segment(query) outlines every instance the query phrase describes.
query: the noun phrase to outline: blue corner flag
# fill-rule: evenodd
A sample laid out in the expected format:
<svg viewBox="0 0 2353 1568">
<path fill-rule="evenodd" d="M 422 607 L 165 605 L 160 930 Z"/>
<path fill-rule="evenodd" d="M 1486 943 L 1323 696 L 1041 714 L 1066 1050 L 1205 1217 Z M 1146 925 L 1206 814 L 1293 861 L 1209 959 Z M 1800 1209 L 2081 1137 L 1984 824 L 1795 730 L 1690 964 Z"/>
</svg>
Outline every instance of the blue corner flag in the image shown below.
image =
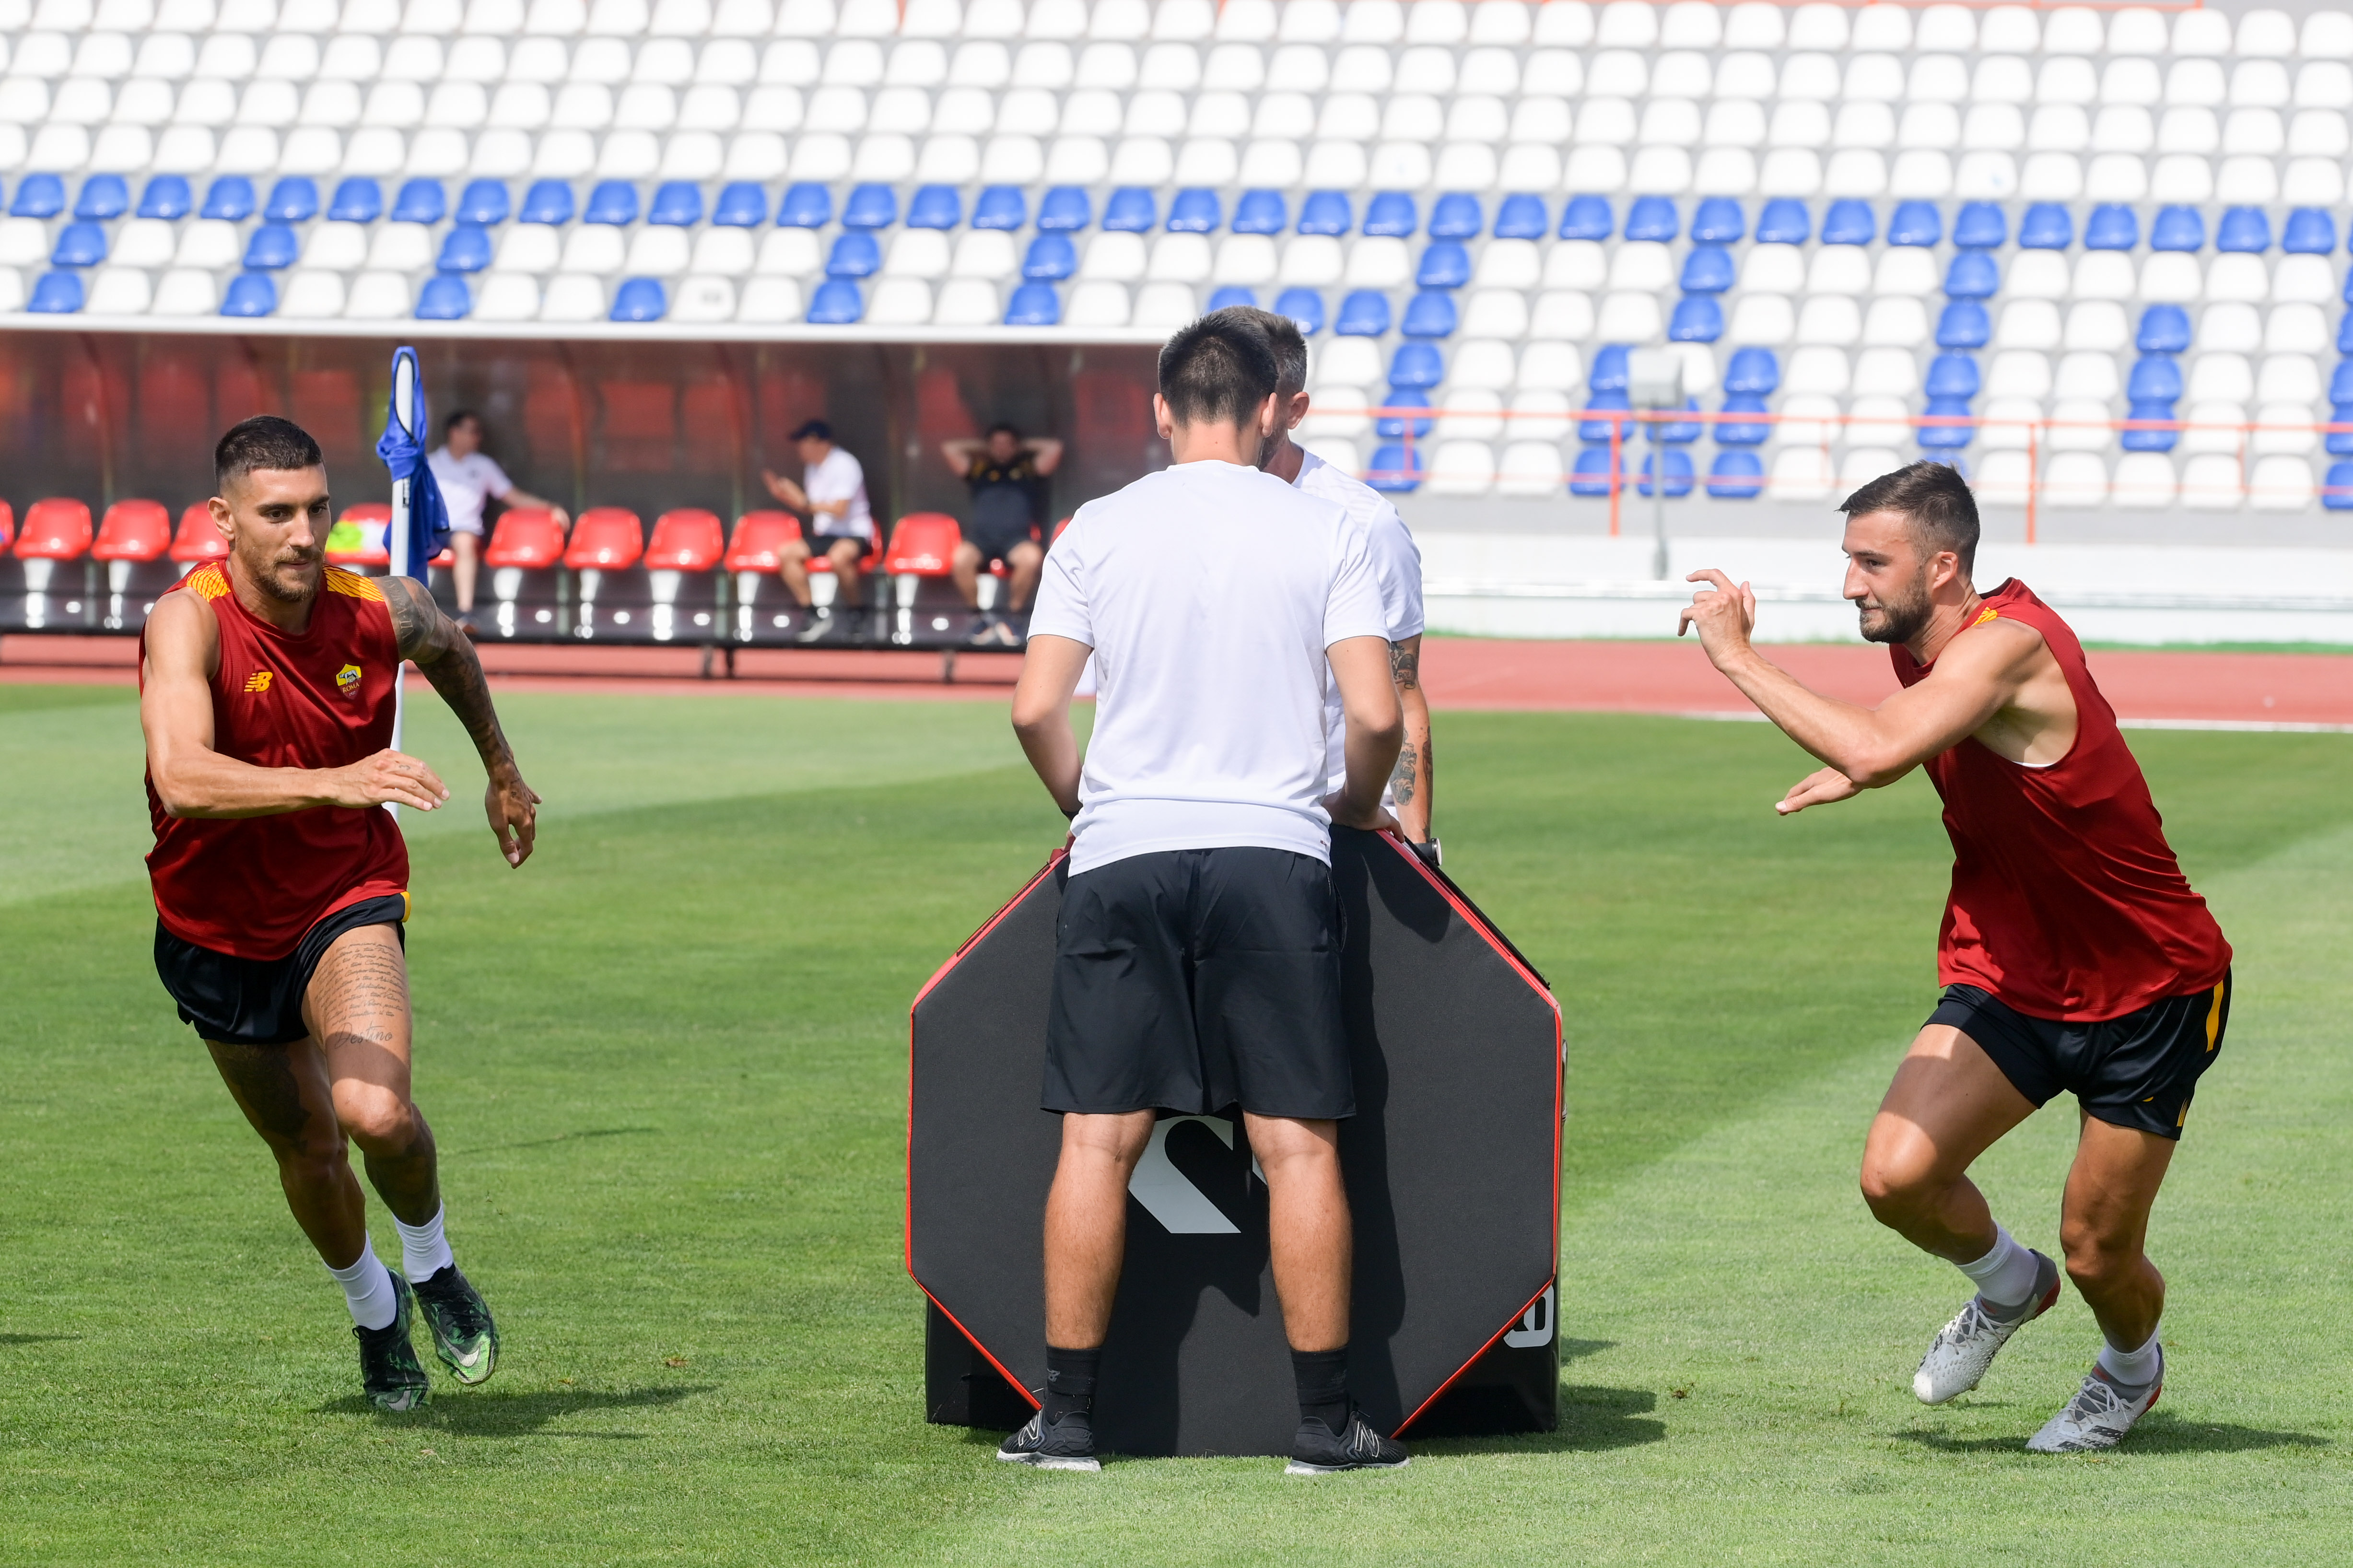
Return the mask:
<svg viewBox="0 0 2353 1568">
<path fill-rule="evenodd" d="M 394 550 L 393 573 L 427 582 L 429 561 L 448 545 L 450 532 L 446 505 L 426 458 L 429 426 L 420 369 L 413 347 L 397 348 L 393 361 L 392 393 L 385 428 L 375 449 L 390 472 L 394 491 L 395 521 L 387 544 Z M 405 539 L 405 556 L 399 548 Z"/>
</svg>

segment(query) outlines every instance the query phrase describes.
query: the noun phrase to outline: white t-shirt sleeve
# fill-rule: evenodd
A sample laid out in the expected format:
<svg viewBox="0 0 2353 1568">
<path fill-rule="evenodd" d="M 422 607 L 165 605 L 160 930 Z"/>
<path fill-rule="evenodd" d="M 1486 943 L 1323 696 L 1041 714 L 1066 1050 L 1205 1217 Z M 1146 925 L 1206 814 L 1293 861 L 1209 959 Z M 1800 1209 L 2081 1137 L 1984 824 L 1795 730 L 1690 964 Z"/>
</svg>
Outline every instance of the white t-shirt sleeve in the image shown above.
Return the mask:
<svg viewBox="0 0 2353 1568">
<path fill-rule="evenodd" d="M 1380 575 L 1388 640 L 1400 643 L 1425 631 L 1421 561 L 1417 542 L 1391 507 L 1377 521 L 1376 548 L 1383 547 Z"/>
<path fill-rule="evenodd" d="M 480 465 L 480 480 L 482 488 L 490 497 L 502 499 L 515 489 L 512 480 L 495 460 L 479 454 L 477 460 Z"/>
<path fill-rule="evenodd" d="M 1379 583 L 1372 564 L 1366 536 L 1363 530 L 1350 525 L 1343 531 L 1341 554 L 1325 605 L 1323 640 L 1327 648 L 1337 642 L 1357 637 L 1389 637 L 1389 621 L 1384 611 Z"/>
<path fill-rule="evenodd" d="M 1082 519 L 1074 521 L 1050 550 L 1043 563 L 1029 617 L 1029 635 L 1051 635 L 1095 647 L 1096 640 L 1084 584 Z"/>
</svg>

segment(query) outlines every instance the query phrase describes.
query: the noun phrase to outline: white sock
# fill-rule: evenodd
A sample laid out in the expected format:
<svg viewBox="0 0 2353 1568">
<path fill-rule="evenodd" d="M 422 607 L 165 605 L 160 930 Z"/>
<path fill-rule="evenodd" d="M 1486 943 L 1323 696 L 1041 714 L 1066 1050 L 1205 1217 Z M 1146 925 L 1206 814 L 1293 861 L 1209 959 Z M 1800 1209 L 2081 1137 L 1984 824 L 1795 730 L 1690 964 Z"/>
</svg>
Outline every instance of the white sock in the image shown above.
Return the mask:
<svg viewBox="0 0 2353 1568">
<path fill-rule="evenodd" d="M 395 1217 L 395 1224 L 402 1241 L 405 1275 L 412 1284 L 420 1283 L 453 1263 L 453 1256 L 444 1235 L 444 1208 L 438 1208 L 430 1219 L 421 1226 L 411 1226 Z"/>
<path fill-rule="evenodd" d="M 2135 1351 L 2119 1350 L 2113 1342 L 2105 1343 L 2097 1358 L 2097 1365 L 2116 1384 L 2138 1387 L 2155 1382 L 2162 1372 L 2162 1359 L 2158 1332 L 2153 1331 L 2146 1343 Z"/>
<path fill-rule="evenodd" d="M 1984 1256 L 1973 1261 L 1957 1265 L 1978 1287 L 1979 1294 L 1993 1306 L 2006 1308 L 2023 1305 L 2032 1294 L 2039 1268 L 2032 1254 L 1998 1224 L 1995 1246 Z"/>
<path fill-rule="evenodd" d="M 352 1318 L 362 1329 L 379 1330 L 390 1325 L 397 1315 L 397 1302 L 388 1268 L 374 1253 L 372 1240 L 364 1242 L 363 1254 L 352 1264 L 343 1268 L 328 1267 L 328 1270 L 343 1289 Z"/>
</svg>

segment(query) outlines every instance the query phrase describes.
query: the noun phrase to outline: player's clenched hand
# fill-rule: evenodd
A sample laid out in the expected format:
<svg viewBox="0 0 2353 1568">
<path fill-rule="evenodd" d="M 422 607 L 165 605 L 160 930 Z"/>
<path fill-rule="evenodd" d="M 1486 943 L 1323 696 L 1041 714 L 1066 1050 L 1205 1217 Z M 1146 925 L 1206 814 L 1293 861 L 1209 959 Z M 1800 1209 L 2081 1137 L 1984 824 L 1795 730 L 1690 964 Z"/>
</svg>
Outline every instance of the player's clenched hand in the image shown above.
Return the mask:
<svg viewBox="0 0 2353 1568">
<path fill-rule="evenodd" d="M 1690 574 L 1686 580 L 1711 585 L 1695 593 L 1694 602 L 1680 613 L 1677 636 L 1695 626 L 1710 659 L 1721 668 L 1726 658 L 1746 650 L 1757 618 L 1757 599 L 1752 586 L 1745 582 L 1736 585 L 1723 572 L 1710 568 Z"/>
<path fill-rule="evenodd" d="M 510 766 L 494 773 L 486 791 L 486 810 L 491 826 L 510 866 L 519 868 L 532 852 L 535 832 L 535 807 L 542 800 L 521 778 L 519 773 Z"/>
<path fill-rule="evenodd" d="M 1860 794 L 1862 787 L 1835 768 L 1825 767 L 1810 774 L 1790 789 L 1776 805 L 1777 812 L 1784 816 L 1793 814 L 1810 805 L 1832 803 L 1852 798 Z"/>
<path fill-rule="evenodd" d="M 347 767 L 322 772 L 331 803 L 343 807 L 361 807 L 394 804 L 431 811 L 449 797 L 449 792 L 436 773 L 421 760 L 387 748 Z"/>
</svg>

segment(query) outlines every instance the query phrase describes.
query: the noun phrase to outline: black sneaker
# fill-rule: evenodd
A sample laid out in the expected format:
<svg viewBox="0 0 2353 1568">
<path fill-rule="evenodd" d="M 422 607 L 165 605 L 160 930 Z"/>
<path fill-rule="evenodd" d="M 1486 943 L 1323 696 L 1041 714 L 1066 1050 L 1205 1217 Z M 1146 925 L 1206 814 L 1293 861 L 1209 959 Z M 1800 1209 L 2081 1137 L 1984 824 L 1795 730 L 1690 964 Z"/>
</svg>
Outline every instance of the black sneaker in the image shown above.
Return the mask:
<svg viewBox="0 0 2353 1568">
<path fill-rule="evenodd" d="M 1285 1472 L 1293 1475 L 1323 1475 L 1359 1469 L 1405 1468 L 1411 1460 L 1404 1446 L 1382 1436 L 1365 1421 L 1360 1411 L 1351 1405 L 1345 1432 L 1336 1436 L 1320 1417 L 1308 1417 L 1302 1420 L 1294 1438 L 1293 1452 Z"/>
<path fill-rule="evenodd" d="M 837 629 L 837 618 L 828 612 L 815 612 L 807 626 L 794 636 L 794 641 L 800 644 L 812 644 L 828 640 Z"/>
<path fill-rule="evenodd" d="M 431 1332 L 438 1357 L 460 1384 L 470 1385 L 485 1383 L 496 1369 L 499 1349 L 498 1331 L 484 1300 L 453 1263 L 414 1286 L 417 1310 Z"/>
<path fill-rule="evenodd" d="M 353 1325 L 353 1333 L 358 1340 L 364 1394 L 378 1411 L 394 1414 L 412 1413 L 426 1404 L 429 1390 L 428 1380 L 409 1342 L 415 1318 L 415 1297 L 407 1282 L 397 1270 L 388 1270 L 397 1302 L 394 1322 L 375 1331 Z"/>
<path fill-rule="evenodd" d="M 1082 1471 L 1100 1471 L 1089 1415 L 1073 1411 L 1053 1424 L 1047 1423 L 1041 1409 L 1021 1428 L 1008 1437 L 996 1454 L 1000 1461 L 1028 1465 L 1039 1468 Z"/>
</svg>

